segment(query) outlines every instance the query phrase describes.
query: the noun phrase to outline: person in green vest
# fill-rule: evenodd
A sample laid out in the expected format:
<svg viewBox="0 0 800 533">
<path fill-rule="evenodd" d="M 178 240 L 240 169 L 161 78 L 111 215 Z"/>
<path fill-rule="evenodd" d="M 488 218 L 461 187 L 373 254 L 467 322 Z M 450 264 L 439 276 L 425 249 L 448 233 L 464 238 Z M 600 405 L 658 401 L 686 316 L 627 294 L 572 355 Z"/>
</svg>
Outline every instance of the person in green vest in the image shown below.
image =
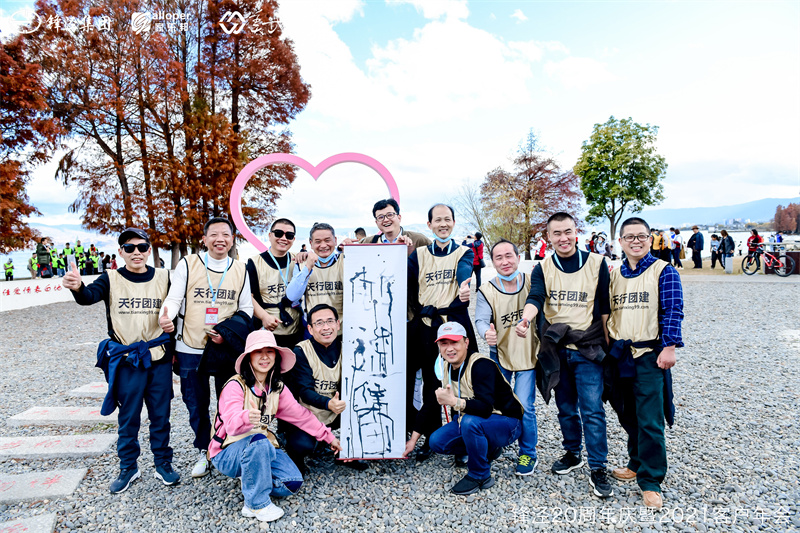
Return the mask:
<svg viewBox="0 0 800 533">
<path fill-rule="evenodd" d="M 56 258 L 55 262 L 57 271 L 57 275 L 60 277 L 64 276 L 66 272 L 66 258 L 63 252 Z"/>
<path fill-rule="evenodd" d="M 7 261 L 4 265 L 5 273 L 5 277 L 6 281 L 13 281 L 13 275 L 14 267 L 12 258 L 9 257 Z"/>
<path fill-rule="evenodd" d="M 76 240 L 76 245 L 74 251 L 79 268 L 81 268 L 81 274 L 83 275 L 87 274 L 83 270 L 84 267 L 80 267 L 80 258 L 84 257 L 84 249 L 82 245 L 80 240 Z"/>
<path fill-rule="evenodd" d="M 81 275 L 86 275 L 86 258 L 84 254 L 81 254 L 77 256 L 77 259 L 78 265 Z"/>
<path fill-rule="evenodd" d="M 34 252 L 28 262 L 28 269 L 30 273 L 32 279 L 37 279 L 38 267 L 38 262 L 37 257 L 35 252 Z"/>
<path fill-rule="evenodd" d="M 95 274 L 99 273 L 99 263 L 100 259 L 95 249 L 95 251 L 90 255 L 90 259 L 92 264 L 92 273 Z"/>
</svg>

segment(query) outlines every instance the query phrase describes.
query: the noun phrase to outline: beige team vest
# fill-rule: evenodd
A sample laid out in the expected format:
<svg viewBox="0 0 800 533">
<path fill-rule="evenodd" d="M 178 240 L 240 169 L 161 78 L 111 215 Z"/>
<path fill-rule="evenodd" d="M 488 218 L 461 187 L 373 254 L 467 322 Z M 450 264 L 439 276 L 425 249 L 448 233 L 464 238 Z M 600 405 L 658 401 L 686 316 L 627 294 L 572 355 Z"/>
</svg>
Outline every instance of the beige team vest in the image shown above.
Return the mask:
<svg viewBox="0 0 800 533">
<path fill-rule="evenodd" d="M 124 345 L 129 345 L 139 341 L 151 341 L 164 333 L 159 325 L 159 310 L 168 293 L 169 285 L 169 272 L 164 269 L 156 269 L 153 279 L 144 283 L 135 283 L 126 279 L 115 270 L 107 271 L 109 282 L 109 313 L 113 331 L 119 342 Z M 164 357 L 165 349 L 163 345 L 149 349 L 152 361 L 157 361 Z"/>
<path fill-rule="evenodd" d="M 276 305 L 285 297 L 287 288 L 282 278 L 279 270 L 269 266 L 261 256 L 257 254 L 252 260 L 256 269 L 261 299 L 266 304 L 272 304 Z M 290 335 L 296 333 L 300 327 L 300 317 L 301 311 L 297 308 L 289 306 L 286 310 L 293 319 L 292 325 L 284 326 L 281 322 L 273 332 L 276 335 Z M 294 272 L 291 253 L 286 253 L 288 269 L 284 267 L 284 271 L 288 270 L 287 275 L 287 282 L 291 281 Z M 280 319 L 280 312 L 278 307 L 268 307 L 263 309 L 270 315 Z"/>
<path fill-rule="evenodd" d="M 451 371 L 451 365 L 443 358 L 444 365 L 442 383 L 444 389 L 449 383 L 451 386 L 451 392 L 458 398 L 466 400 L 474 399 L 474 390 L 472 386 L 472 367 L 477 360 L 484 359 L 491 361 L 491 359 L 479 353 L 473 353 L 468 359 L 466 366 L 461 373 L 460 382 L 460 388 L 458 383 L 454 384 L 450 381 Z M 500 410 L 495 409 L 493 405 L 493 414 L 502 414 Z M 489 378 L 494 379 L 495 376 L 486 376 Z"/>
<path fill-rule="evenodd" d="M 546 320 L 551 324 L 557 323 L 568 324 L 572 329 L 585 330 L 590 327 L 593 321 L 593 315 L 594 301 L 599 279 L 599 271 L 604 257 L 594 253 L 590 253 L 584 265 L 575 273 L 567 274 L 558 269 L 554 261 L 553 256 L 541 263 L 546 290 L 544 311 Z M 567 348 L 577 350 L 575 344 L 569 344 Z"/>
<path fill-rule="evenodd" d="M 609 336 L 616 340 L 629 340 L 636 342 L 655 340 L 659 337 L 659 289 L 658 284 L 660 276 L 667 264 L 664 260 L 657 260 L 636 278 L 624 278 L 619 268 L 611 271 L 609 288 L 611 311 L 607 324 Z M 653 350 L 644 346 L 639 348 L 631 347 L 634 359 Z"/>
<path fill-rule="evenodd" d="M 336 309 L 340 322 L 340 329 L 338 335 L 342 335 L 343 304 L 344 292 L 343 288 L 344 274 L 344 266 L 343 257 L 339 256 L 333 263 L 326 267 L 315 266 L 308 278 L 307 288 L 304 294 L 306 314 L 317 305 L 326 304 Z"/>
<path fill-rule="evenodd" d="M 535 368 L 538 357 L 539 347 L 539 340 L 537 335 L 533 334 L 523 338 L 516 335 L 515 328 L 521 317 L 531 285 L 530 277 L 522 273 L 523 281 L 519 290 L 515 293 L 504 293 L 488 281 L 481 286 L 480 291 L 486 299 L 492 310 L 492 320 L 497 333 L 497 343 L 498 357 L 501 365 L 504 369 L 512 371 L 523 371 Z"/>
<path fill-rule="evenodd" d="M 302 348 L 313 374 L 315 385 L 315 392 L 320 395 L 329 398 L 333 398 L 334 394 L 340 391 L 341 385 L 342 368 L 341 367 L 342 360 L 341 353 L 335 367 L 331 368 L 326 365 L 320 360 L 315 351 L 311 340 L 307 339 L 297 344 L 298 347 Z M 315 415 L 319 421 L 326 425 L 330 425 L 338 415 L 330 410 L 317 408 L 306 403 L 300 399 L 298 394 L 298 402 L 305 407 Z"/>
<path fill-rule="evenodd" d="M 280 390 L 268 392 L 266 400 L 266 407 L 262 412 L 260 424 L 249 431 L 245 433 L 237 435 L 226 435 L 221 445 L 223 449 L 235 442 L 254 434 L 264 434 L 276 449 L 280 447 L 276 437 L 268 427 L 270 423 L 274 420 L 278 410 L 279 402 Z M 250 408 L 261 410 L 263 405 L 262 399 L 254 394 L 250 388 L 246 386 L 243 378 L 237 374 L 230 378 L 225 385 L 235 380 L 243 389 L 244 395 L 243 410 L 249 410 Z M 212 430 L 212 438 L 217 436 L 217 433 L 223 424 L 219 414 L 219 400 Z"/>
<path fill-rule="evenodd" d="M 209 276 L 214 290 L 216 291 L 224 272 L 217 272 L 206 268 L 205 264 L 198 255 L 190 255 L 185 257 L 188 272 L 185 296 L 185 313 L 183 317 L 183 324 L 179 339 L 188 346 L 195 349 L 204 349 L 208 339 L 207 332 L 214 327 L 205 323 L 206 308 L 211 307 L 213 294 L 208 281 Z M 232 259 L 214 306 L 219 309 L 217 319 L 219 324 L 233 315 L 238 311 L 238 301 L 242 290 L 246 290 L 244 286 L 246 275 L 246 268 L 243 262 Z"/>
<path fill-rule="evenodd" d="M 467 251 L 468 247 L 458 246 L 454 251 L 445 256 L 434 256 L 427 247 L 417 249 L 419 272 L 418 281 L 419 285 L 418 300 L 421 306 L 433 306 L 437 308 L 447 308 L 459 296 L 459 285 L 456 278 L 457 267 L 459 261 Z M 431 318 L 423 318 L 423 324 L 431 326 Z M 447 317 L 443 315 L 442 320 L 447 322 Z"/>
</svg>

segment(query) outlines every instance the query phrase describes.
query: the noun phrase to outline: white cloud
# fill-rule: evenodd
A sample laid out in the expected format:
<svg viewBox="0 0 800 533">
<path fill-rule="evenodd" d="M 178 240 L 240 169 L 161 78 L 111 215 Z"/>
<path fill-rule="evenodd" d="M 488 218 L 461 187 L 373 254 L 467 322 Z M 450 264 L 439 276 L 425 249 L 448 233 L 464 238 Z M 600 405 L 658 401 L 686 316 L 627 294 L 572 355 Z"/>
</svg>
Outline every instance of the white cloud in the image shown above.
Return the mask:
<svg viewBox="0 0 800 533">
<path fill-rule="evenodd" d="M 522 9 L 516 9 L 512 15 L 511 14 L 511 18 L 515 18 L 518 22 L 516 23 L 521 23 L 527 21 L 528 17 L 520 10 Z"/>
<path fill-rule="evenodd" d="M 582 88 L 587 86 L 601 84 L 616 80 L 616 77 L 609 71 L 606 63 L 598 61 L 594 59 L 582 57 L 568 57 L 560 61 L 549 61 L 545 63 L 544 69 L 548 76 L 557 80 L 568 89 Z"/>
<path fill-rule="evenodd" d="M 387 4 L 410 4 L 427 19 L 438 19 L 443 17 L 447 18 L 466 19 L 469 14 L 466 0 L 387 0 Z"/>
</svg>

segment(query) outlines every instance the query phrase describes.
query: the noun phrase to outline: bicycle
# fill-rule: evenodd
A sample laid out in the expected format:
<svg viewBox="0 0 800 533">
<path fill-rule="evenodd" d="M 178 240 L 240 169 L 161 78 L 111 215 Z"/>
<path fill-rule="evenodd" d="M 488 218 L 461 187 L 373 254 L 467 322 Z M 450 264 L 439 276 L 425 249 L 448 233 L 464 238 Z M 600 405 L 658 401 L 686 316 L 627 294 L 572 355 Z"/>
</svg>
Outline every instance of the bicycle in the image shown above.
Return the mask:
<svg viewBox="0 0 800 533">
<path fill-rule="evenodd" d="M 742 262 L 742 271 L 748 275 L 754 275 L 760 268 L 759 264 L 757 261 L 757 256 L 760 255 L 764 258 L 764 268 L 769 267 L 773 268 L 776 274 L 781 277 L 786 277 L 793 273 L 795 268 L 795 263 L 794 259 L 788 256 L 778 257 L 770 253 L 765 251 L 764 246 L 760 245 L 757 249 L 746 256 Z"/>
</svg>

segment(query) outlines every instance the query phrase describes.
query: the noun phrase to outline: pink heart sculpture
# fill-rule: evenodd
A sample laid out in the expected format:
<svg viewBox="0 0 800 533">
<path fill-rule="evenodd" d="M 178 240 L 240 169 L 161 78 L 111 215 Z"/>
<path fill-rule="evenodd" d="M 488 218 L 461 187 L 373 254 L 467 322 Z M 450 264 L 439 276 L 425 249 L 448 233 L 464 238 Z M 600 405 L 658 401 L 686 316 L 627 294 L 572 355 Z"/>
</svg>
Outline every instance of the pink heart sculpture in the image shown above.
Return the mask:
<svg viewBox="0 0 800 533">
<path fill-rule="evenodd" d="M 259 170 L 269 165 L 276 164 L 290 164 L 303 169 L 309 173 L 316 181 L 322 173 L 331 167 L 343 163 L 360 163 L 377 172 L 383 179 L 389 189 L 390 197 L 399 202 L 399 192 L 396 182 L 386 167 L 373 158 L 360 153 L 340 153 L 327 158 L 315 167 L 302 158 L 292 154 L 282 153 L 275 153 L 258 157 L 243 168 L 235 180 L 231 191 L 230 206 L 231 217 L 239 232 L 261 253 L 267 250 L 267 246 L 250 230 L 243 217 L 241 205 L 241 199 L 246 185 L 250 178 Z"/>
</svg>

